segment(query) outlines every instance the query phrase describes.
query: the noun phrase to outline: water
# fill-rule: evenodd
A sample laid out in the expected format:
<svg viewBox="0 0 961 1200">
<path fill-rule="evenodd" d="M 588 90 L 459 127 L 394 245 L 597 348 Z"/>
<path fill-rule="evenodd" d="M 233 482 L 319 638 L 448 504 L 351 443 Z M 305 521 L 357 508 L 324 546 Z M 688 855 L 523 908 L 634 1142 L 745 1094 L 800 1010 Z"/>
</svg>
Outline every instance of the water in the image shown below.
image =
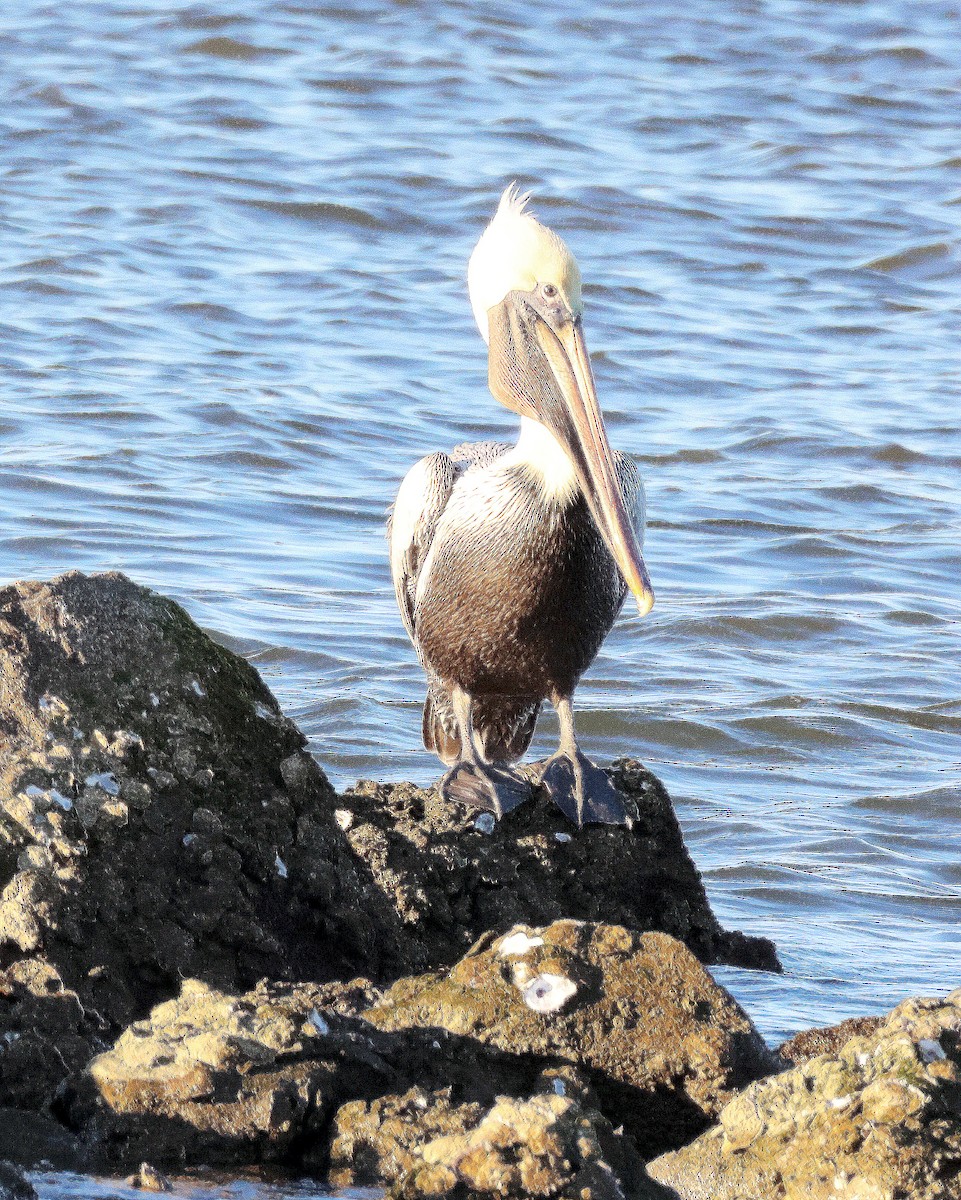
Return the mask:
<svg viewBox="0 0 961 1200">
<path fill-rule="evenodd" d="M 538 212 L 567 236 L 586 277 L 586 328 L 613 443 L 637 456 L 647 480 L 650 524 L 646 554 L 659 602 L 648 620 L 623 617 L 577 696 L 584 743 L 600 759 L 635 753 L 666 780 L 716 909 L 726 924 L 776 939 L 788 973 L 781 977 L 719 971 L 772 1041 L 807 1026 L 885 1010 L 909 993 L 943 993 L 961 981 L 961 691 L 958 684 L 959 432 L 959 11 L 955 4 L 776 2 L 649 4 L 361 3 L 338 7 L 301 0 L 79 0 L 69 5 L 24 0 L 0 13 L 2 168 L 0 578 L 48 577 L 67 568 L 118 569 L 181 600 L 200 622 L 254 661 L 340 786 L 363 776 L 432 780 L 438 764 L 419 747 L 420 672 L 393 605 L 381 526 L 401 474 L 422 453 L 469 437 L 510 436 L 514 419 L 486 394 L 486 359 L 466 301 L 465 261 L 506 182 L 532 187 Z M 535 749 L 549 749 L 555 726 L 545 719 Z"/>
<path fill-rule="evenodd" d="M 253 1173 L 246 1177 L 233 1179 L 214 1172 L 198 1173 L 187 1176 L 173 1176 L 168 1181 L 172 1186 L 167 1194 L 171 1200 L 316 1200 L 320 1197 L 336 1197 L 340 1200 L 372 1200 L 383 1195 L 381 1189 L 353 1188 L 331 1192 L 324 1190 L 313 1180 L 270 1179 L 265 1181 Z M 144 1191 L 131 1186 L 122 1178 L 83 1175 L 69 1172 L 38 1172 L 29 1176 L 40 1200 L 144 1200 Z"/>
</svg>

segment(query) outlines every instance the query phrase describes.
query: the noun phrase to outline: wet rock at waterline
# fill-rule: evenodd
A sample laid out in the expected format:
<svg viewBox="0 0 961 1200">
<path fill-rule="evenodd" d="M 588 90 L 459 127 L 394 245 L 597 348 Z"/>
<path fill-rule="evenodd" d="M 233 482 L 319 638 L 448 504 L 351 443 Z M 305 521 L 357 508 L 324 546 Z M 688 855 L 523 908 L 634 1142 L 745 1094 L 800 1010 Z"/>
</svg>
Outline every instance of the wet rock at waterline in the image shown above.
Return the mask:
<svg viewBox="0 0 961 1200">
<path fill-rule="evenodd" d="M 780 971 L 774 945 L 767 939 L 722 930 L 708 903 L 702 881 L 686 850 L 671 802 L 660 781 L 633 759 L 617 762 L 610 773 L 634 818 L 633 828 L 591 825 L 577 831 L 546 796 L 524 804 L 501 820 L 441 801 L 436 791 L 407 784 L 360 783 L 338 798 L 338 817 L 353 849 L 387 896 L 404 927 L 420 932 L 423 947 L 408 963 L 408 970 L 427 969 L 456 961 L 486 930 L 504 930 L 517 923 L 544 925 L 560 918 L 600 921 L 645 931 L 658 929 L 682 941 L 704 962 Z"/>
<path fill-rule="evenodd" d="M 849 1018 L 833 1026 L 815 1028 L 802 1031 L 778 1047 L 777 1052 L 787 1063 L 797 1066 L 819 1055 L 836 1052 L 854 1036 L 871 1036 L 884 1022 L 883 1016 Z"/>
<path fill-rule="evenodd" d="M 897 1200 L 956 1200 L 961 1194 L 961 988 L 942 1000 L 911 999 L 901 1004 L 872 1032 L 851 1038 L 840 1048 L 810 1059 L 784 1074 L 750 1085 L 721 1111 L 718 1124 L 691 1144 L 650 1164 L 651 1175 L 673 1188 L 679 1200 L 760 1200 L 778 1196 L 786 1200 Z"/>
<path fill-rule="evenodd" d="M 31 1183 L 24 1176 L 21 1170 L 13 1164 L 0 1159 L 0 1200 L 37 1200 L 37 1194 Z"/>
<path fill-rule="evenodd" d="M 125 1180 L 127 1186 L 136 1190 L 155 1192 L 167 1192 L 172 1190 L 173 1186 L 168 1178 L 160 1172 L 150 1163 L 146 1161 L 140 1164 L 140 1168 Z"/>
<path fill-rule="evenodd" d="M 488 933 L 452 970 L 398 981 L 365 1016 L 382 1030 L 441 1029 L 511 1053 L 571 1064 L 581 1071 L 598 1096 L 602 1111 L 623 1128 L 646 1158 L 684 1143 L 709 1125 L 738 1089 L 780 1066 L 744 1012 L 682 944 L 662 933 L 640 934 L 619 926 L 560 920 L 545 928 L 519 927 L 500 937 Z"/>
<path fill-rule="evenodd" d="M 80 1171 L 90 1167 L 88 1150 L 79 1137 L 50 1115 L 21 1108 L 0 1106 L 0 1160 L 7 1159 L 25 1166 L 43 1165 L 45 1169 Z"/>
<path fill-rule="evenodd" d="M 27 1080 L 0 1067 L 0 1104 L 35 1103 L 75 1069 L 103 1030 L 117 1031 L 192 974 L 227 990 L 244 990 L 262 977 L 323 979 L 392 970 L 407 958 L 400 921 L 336 825 L 334 792 L 253 668 L 206 636 L 176 604 L 115 574 L 92 576 L 71 573 L 48 583 L 18 583 L 0 591 L 0 954 L 11 967 L 0 979 L 0 1037 L 37 1048 Z M 30 1000 L 33 978 L 51 972 L 37 1001 Z M 40 1003 L 45 1011 L 42 1034 L 30 1025 Z"/>
</svg>

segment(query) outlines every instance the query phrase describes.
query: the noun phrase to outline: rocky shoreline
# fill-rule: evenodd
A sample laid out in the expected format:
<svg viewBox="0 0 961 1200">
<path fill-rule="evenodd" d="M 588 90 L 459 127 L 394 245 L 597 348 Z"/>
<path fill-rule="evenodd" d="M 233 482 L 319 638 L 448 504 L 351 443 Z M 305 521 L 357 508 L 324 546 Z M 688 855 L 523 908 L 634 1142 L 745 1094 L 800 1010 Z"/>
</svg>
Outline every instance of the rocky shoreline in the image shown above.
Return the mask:
<svg viewBox="0 0 961 1200">
<path fill-rule="evenodd" d="M 342 1184 L 383 1186 L 390 1197 L 741 1200 L 838 1196 L 861 1200 L 956 1200 L 961 1194 L 961 990 L 941 1001 L 907 1000 L 889 1016 L 801 1034 L 775 1053 L 705 967 L 717 963 L 778 971 L 772 943 L 719 927 L 661 783 L 638 763 L 624 759 L 611 772 L 635 818 L 632 829 L 592 827 L 577 832 L 548 801 L 527 804 L 497 824 L 439 801 L 431 788 L 364 782 L 338 796 L 253 668 L 206 636 L 176 604 L 117 575 L 69 574 L 48 583 L 15 583 L 0 594 L 0 1161 L 82 1169 L 274 1164 Z M 28 1194 L 13 1165 L 0 1168 L 0 1197 Z"/>
</svg>

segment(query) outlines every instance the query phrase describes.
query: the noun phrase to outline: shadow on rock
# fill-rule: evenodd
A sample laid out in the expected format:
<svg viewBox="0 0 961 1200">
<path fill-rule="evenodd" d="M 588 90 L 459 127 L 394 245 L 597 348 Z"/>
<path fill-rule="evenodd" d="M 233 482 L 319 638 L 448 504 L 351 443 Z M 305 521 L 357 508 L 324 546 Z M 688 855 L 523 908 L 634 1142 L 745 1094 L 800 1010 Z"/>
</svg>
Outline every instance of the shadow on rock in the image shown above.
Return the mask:
<svg viewBox="0 0 961 1200">
<path fill-rule="evenodd" d="M 487 930 L 502 931 L 518 923 L 542 925 L 563 918 L 605 922 L 640 930 L 660 930 L 684 942 L 703 962 L 780 971 L 774 947 L 767 939 L 723 931 L 711 910 L 701 879 L 687 851 L 669 797 L 659 780 L 634 760 L 621 760 L 610 772 L 633 817 L 633 829 L 592 824 L 578 831 L 546 797 L 526 803 L 495 824 L 490 817 L 442 801 L 436 791 L 407 784 L 380 784 L 363 781 L 339 798 L 339 817 L 354 851 L 366 865 L 406 928 L 419 930 L 423 941 L 407 969 L 429 969 L 454 962 Z"/>
<path fill-rule="evenodd" d="M 400 980 L 364 1016 L 382 1030 L 433 1029 L 470 1037 L 496 1049 L 565 1062 L 582 1072 L 608 1118 L 625 1129 L 644 1159 L 686 1142 L 708 1126 L 740 1087 L 779 1068 L 779 1063 L 738 1004 L 714 982 L 694 956 L 681 943 L 661 933 L 639 934 L 620 926 L 559 920 L 546 928 L 519 927 L 500 939 L 489 935 L 450 971 Z"/>
<path fill-rule="evenodd" d="M 253 667 L 203 633 L 178 605 L 118 575 L 70 574 L 48 583 L 19 583 L 0 590 L 0 969 L 0 1100 L 20 1128 L 31 1111 L 41 1123 L 23 1143 L 23 1158 L 35 1162 L 40 1142 L 72 1162 L 84 1151 L 67 1132 L 58 1146 L 50 1114 L 69 1122 L 106 1161 L 299 1162 L 319 1172 L 350 1135 L 344 1105 L 364 1104 L 368 1127 L 396 1128 L 391 1106 L 435 1112 L 435 1140 L 459 1138 L 443 1174 L 420 1134 L 406 1189 L 442 1185 L 458 1196 L 496 1185 L 496 1171 L 483 1183 L 471 1164 L 488 1132 L 511 1124 L 502 1102 L 517 1101 L 516 1119 L 542 1139 L 548 1159 L 531 1158 L 504 1133 L 502 1179 L 533 1188 L 547 1159 L 573 1162 L 565 1187 L 604 1191 L 611 1157 L 629 1160 L 697 1135 L 740 1085 L 771 1068 L 751 1023 L 706 977 L 695 960 L 779 970 L 772 943 L 720 929 L 686 849 L 666 791 L 640 764 L 625 760 L 611 772 L 633 818 L 633 827 L 572 827 L 546 798 L 526 804 L 496 825 L 411 784 L 362 783 L 339 798 Z M 470 974 L 503 1007 L 465 1017 L 449 1013 L 453 986 Z M 644 1032 L 643 1006 L 691 983 L 689 1015 Z M 500 954 L 505 938 L 541 938 L 544 951 Z M 381 999 L 374 986 L 418 972 Z M 448 976 L 423 977 L 453 964 L 482 939 Z M 577 1127 L 591 1151 L 575 1155 Z M 608 1131 L 625 1122 L 630 1139 Z"/>
<path fill-rule="evenodd" d="M 102 1030 L 116 1031 L 176 989 L 187 974 L 236 992 L 264 977 L 329 979 L 363 972 L 391 974 L 408 958 L 401 922 L 334 820 L 335 793 L 254 669 L 205 635 L 176 604 L 115 574 L 87 577 L 74 572 L 52 582 L 15 584 L 0 591 L 0 961 L 9 968 L 0 979 L 0 1020 L 7 1034 L 32 1048 L 30 1104 L 49 1098 Z M 0 1064 L 0 1102 L 19 1103 L 26 1084 Z M 37 1005 L 62 1007 L 60 1021 L 37 1022 Z M 39 976 L 48 971 L 63 982 L 57 999 Z"/>
</svg>

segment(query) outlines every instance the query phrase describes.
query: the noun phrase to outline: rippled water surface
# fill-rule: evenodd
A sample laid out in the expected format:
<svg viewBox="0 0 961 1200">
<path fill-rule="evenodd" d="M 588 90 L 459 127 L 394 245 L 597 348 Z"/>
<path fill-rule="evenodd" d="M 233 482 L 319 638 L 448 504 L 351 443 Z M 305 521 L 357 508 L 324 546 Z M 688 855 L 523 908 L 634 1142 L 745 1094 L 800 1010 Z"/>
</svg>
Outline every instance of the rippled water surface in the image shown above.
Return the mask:
<svg viewBox="0 0 961 1200">
<path fill-rule="evenodd" d="M 720 971 L 770 1038 L 855 1014 L 884 1011 L 909 992 L 942 992 L 961 982 L 961 691 L 958 668 L 961 390 L 958 373 L 961 20 L 956 4 L 796 0 L 648 4 L 356 3 L 342 8 L 304 0 L 75 0 L 70 5 L 23 0 L 0 11 L 2 171 L 0 576 L 9 579 L 115 567 L 181 600 L 198 620 L 255 662 L 339 785 L 363 775 L 430 781 L 438 766 L 419 744 L 421 674 L 395 611 L 383 541 L 383 515 L 405 470 L 420 454 L 471 437 L 510 436 L 515 421 L 486 392 L 486 358 L 466 301 L 465 261 L 504 184 L 517 178 L 577 253 L 586 282 L 586 329 L 612 440 L 643 464 L 650 515 L 647 555 L 659 602 L 646 621 L 624 615 L 577 696 L 585 745 L 600 760 L 632 752 L 665 778 L 721 919 L 778 941 L 785 977 Z M 551 747 L 549 718 L 534 748 Z"/>
<path fill-rule="evenodd" d="M 230 1179 L 218 1175 L 170 1178 L 171 1189 L 167 1194 L 171 1200 L 318 1200 L 329 1197 L 339 1200 L 372 1200 L 383 1195 L 381 1189 L 355 1188 L 332 1192 L 320 1188 L 314 1180 L 290 1180 L 265 1182 L 253 1177 L 246 1179 Z M 30 1177 L 40 1200 L 143 1200 L 145 1191 L 131 1186 L 121 1178 L 88 1176 L 66 1172 L 33 1173 Z"/>
</svg>

